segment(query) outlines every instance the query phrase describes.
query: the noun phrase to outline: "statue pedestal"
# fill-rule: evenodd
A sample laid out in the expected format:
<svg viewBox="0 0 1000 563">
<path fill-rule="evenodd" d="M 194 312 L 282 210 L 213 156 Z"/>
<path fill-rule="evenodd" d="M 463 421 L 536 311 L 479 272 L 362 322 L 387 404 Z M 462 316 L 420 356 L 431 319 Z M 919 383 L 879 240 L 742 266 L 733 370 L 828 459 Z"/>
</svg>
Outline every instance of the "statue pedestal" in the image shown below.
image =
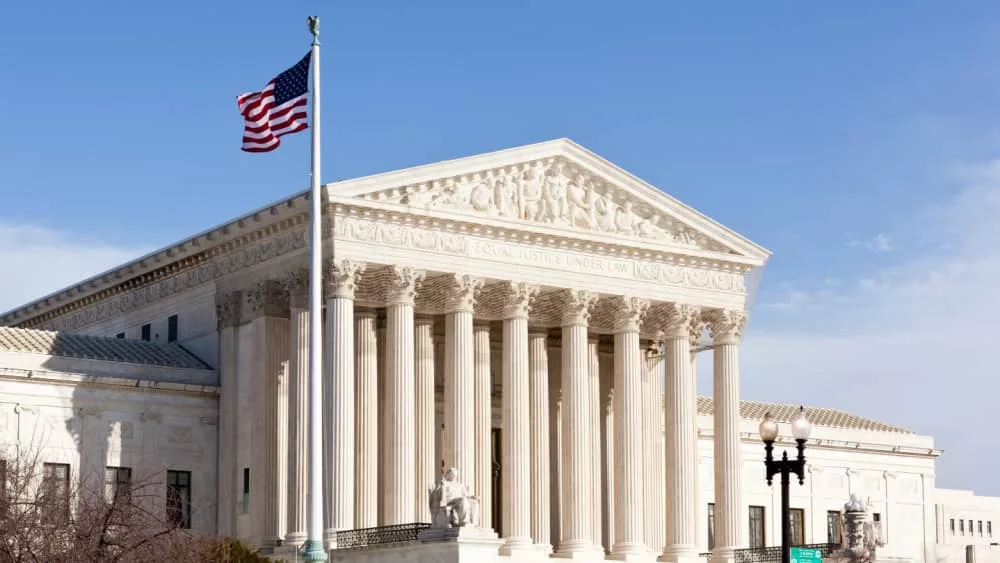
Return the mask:
<svg viewBox="0 0 1000 563">
<path fill-rule="evenodd" d="M 418 537 L 419 543 L 410 548 L 415 554 L 419 554 L 417 560 L 421 561 L 425 560 L 443 563 L 497 563 L 499 559 L 499 549 L 502 543 L 498 536 L 492 529 L 465 526 L 454 528 L 429 528 L 421 532 Z"/>
</svg>

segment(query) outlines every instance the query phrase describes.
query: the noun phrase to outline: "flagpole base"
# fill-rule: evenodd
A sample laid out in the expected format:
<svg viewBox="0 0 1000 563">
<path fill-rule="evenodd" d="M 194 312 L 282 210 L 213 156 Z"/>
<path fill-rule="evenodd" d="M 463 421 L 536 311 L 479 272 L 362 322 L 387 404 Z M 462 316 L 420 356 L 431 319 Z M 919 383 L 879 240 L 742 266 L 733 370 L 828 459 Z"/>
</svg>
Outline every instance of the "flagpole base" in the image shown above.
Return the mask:
<svg viewBox="0 0 1000 563">
<path fill-rule="evenodd" d="M 320 562 L 327 561 L 328 557 L 323 545 L 323 541 L 307 540 L 304 544 L 302 550 L 304 561 L 311 562 Z"/>
</svg>

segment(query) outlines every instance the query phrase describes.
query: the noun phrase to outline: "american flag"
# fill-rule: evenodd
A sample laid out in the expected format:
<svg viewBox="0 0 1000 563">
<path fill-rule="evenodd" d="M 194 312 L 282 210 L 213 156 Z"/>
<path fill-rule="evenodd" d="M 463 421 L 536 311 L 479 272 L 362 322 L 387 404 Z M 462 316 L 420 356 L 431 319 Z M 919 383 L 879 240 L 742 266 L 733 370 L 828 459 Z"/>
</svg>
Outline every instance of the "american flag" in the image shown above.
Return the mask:
<svg viewBox="0 0 1000 563">
<path fill-rule="evenodd" d="M 307 102 L 309 68 L 311 57 L 311 51 L 296 64 L 280 74 L 268 83 L 262 91 L 248 93 L 238 96 L 237 100 L 240 112 L 245 119 L 245 127 L 241 150 L 249 152 L 267 152 L 279 147 L 281 136 L 302 131 L 308 127 L 306 106 Z"/>
</svg>

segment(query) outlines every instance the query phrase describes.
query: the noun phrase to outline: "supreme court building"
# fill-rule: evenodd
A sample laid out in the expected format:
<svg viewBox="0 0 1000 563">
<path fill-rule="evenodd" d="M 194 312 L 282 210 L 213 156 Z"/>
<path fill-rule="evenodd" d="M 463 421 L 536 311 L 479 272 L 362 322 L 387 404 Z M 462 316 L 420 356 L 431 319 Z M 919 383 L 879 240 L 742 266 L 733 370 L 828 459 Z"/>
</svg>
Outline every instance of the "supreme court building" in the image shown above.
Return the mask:
<svg viewBox="0 0 1000 563">
<path fill-rule="evenodd" d="M 555 141 L 328 184 L 324 196 L 324 526 L 330 539 L 336 531 L 429 521 L 428 490 L 450 466 L 480 499 L 482 525 L 496 529 L 504 543 L 500 553 L 516 559 L 532 556 L 688 560 L 709 549 L 721 560 L 753 542 L 743 450 L 757 423 L 741 415 L 739 355 L 748 304 L 748 285 L 770 252 L 568 140 Z M 203 385 L 198 401 L 217 398 L 217 417 L 202 413 L 195 428 L 170 444 L 206 443 L 198 452 L 201 503 L 200 526 L 206 531 L 243 538 L 267 552 L 304 541 L 306 529 L 308 281 L 307 262 L 308 193 L 300 193 L 17 309 L 0 318 L 1 325 L 174 345 L 195 359 L 183 381 Z M 933 447 L 926 438 L 899 436 L 892 447 L 925 452 L 913 472 L 914 491 L 933 490 Z M 713 397 L 696 397 L 694 353 L 713 354 Z M 928 525 L 925 494 L 915 513 L 921 532 L 934 529 L 932 506 Z M 868 427 L 854 418 L 855 430 L 892 433 L 891 427 Z M 809 516 L 809 528 L 821 531 L 823 516 Z M 918 560 L 934 550 L 920 543 Z M 710 435 L 698 424 L 708 413 Z"/>
</svg>

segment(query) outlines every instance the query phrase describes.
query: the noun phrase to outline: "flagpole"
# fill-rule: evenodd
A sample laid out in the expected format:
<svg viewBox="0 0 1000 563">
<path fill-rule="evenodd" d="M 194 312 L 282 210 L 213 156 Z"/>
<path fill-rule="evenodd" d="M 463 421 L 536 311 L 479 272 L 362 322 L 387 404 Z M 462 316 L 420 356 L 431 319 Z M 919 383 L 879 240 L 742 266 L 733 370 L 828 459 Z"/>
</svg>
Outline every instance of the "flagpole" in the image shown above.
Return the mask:
<svg viewBox="0 0 1000 563">
<path fill-rule="evenodd" d="M 322 205 L 320 133 L 320 81 L 319 16 L 310 16 L 307 21 L 313 37 L 311 49 L 312 71 L 311 187 L 310 242 L 310 286 L 309 309 L 310 313 L 309 376 L 309 442 L 308 533 L 303 555 L 306 561 L 325 561 L 327 556 L 323 542 L 322 449 L 322 310 Z"/>
</svg>

